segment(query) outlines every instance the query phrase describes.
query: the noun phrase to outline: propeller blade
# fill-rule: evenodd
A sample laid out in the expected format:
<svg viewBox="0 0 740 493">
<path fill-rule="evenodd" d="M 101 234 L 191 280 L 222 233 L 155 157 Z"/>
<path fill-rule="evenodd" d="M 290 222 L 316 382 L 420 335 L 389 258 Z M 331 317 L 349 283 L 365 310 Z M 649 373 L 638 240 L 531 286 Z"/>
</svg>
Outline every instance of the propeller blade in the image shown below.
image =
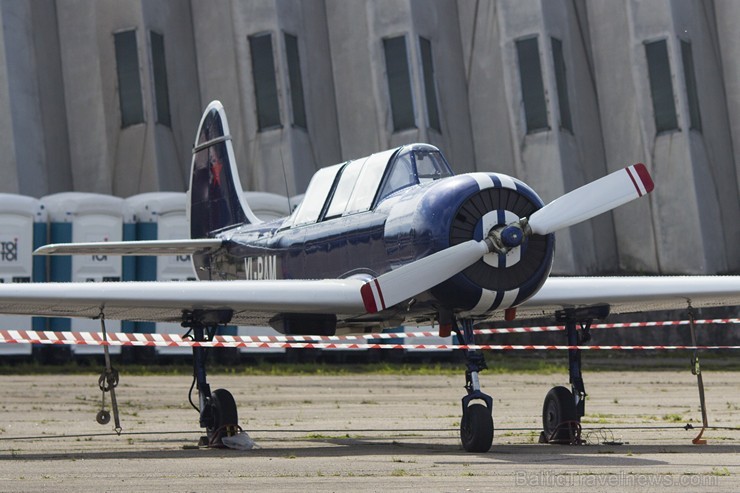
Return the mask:
<svg viewBox="0 0 740 493">
<path fill-rule="evenodd" d="M 471 240 L 466 242 L 450 247 L 400 267 L 382 275 L 364 284 L 361 289 L 361 293 L 365 307 L 368 313 L 375 313 L 404 301 L 437 285 L 460 272 L 474 263 L 493 249 L 486 240 L 482 241 Z"/>
<path fill-rule="evenodd" d="M 528 224 L 534 234 L 545 235 L 591 218 L 617 207 L 651 192 L 655 186 L 644 164 L 639 163 L 617 171 L 568 193 L 553 201 L 529 216 Z"/>
</svg>

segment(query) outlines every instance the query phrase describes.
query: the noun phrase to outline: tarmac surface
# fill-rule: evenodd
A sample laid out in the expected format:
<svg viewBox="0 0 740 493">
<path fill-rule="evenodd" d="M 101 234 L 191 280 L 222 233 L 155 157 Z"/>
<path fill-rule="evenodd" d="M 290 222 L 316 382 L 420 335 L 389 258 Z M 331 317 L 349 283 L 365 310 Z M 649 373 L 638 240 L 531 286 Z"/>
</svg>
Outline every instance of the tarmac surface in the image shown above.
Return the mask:
<svg viewBox="0 0 740 493">
<path fill-rule="evenodd" d="M 94 422 L 101 398 L 96 376 L 3 376 L 0 417 L 0 491 L 430 491 L 530 491 L 534 486 L 554 492 L 598 491 L 740 491 L 740 373 L 703 371 L 710 426 L 733 428 L 706 430 L 707 445 L 692 445 L 698 430 L 683 430 L 685 424 L 701 425 L 696 377 L 687 371 L 594 372 L 584 375 L 589 395 L 583 425 L 587 445 L 575 446 L 538 444 L 543 397 L 552 386 L 567 383 L 567 374 L 482 374 L 482 388 L 494 397 L 495 439 L 489 453 L 472 454 L 462 451 L 458 431 L 464 376 L 353 375 L 349 376 L 210 376 L 212 388 L 229 388 L 239 405 L 240 424 L 260 447 L 247 451 L 193 447 L 200 436 L 196 413 L 187 402 L 189 376 L 125 376 L 116 389 L 121 414 L 122 436 L 112 433 L 113 421 L 104 427 Z"/>
</svg>

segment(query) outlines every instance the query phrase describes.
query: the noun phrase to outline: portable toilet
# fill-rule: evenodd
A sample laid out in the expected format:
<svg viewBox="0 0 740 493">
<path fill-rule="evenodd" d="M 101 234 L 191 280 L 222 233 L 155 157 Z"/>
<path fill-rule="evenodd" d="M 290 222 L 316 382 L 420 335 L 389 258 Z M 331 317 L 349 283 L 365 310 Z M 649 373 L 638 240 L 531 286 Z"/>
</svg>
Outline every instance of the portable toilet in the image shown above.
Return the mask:
<svg viewBox="0 0 740 493">
<path fill-rule="evenodd" d="M 49 222 L 49 239 L 51 243 L 90 242 L 131 240 L 134 236 L 133 219 L 123 199 L 106 195 L 76 192 L 65 192 L 44 197 L 40 200 L 48 212 Z M 71 256 L 50 256 L 49 261 L 49 280 L 53 282 L 98 282 L 134 280 L 134 266 L 131 260 L 119 256 L 97 255 L 75 255 Z M 49 325 L 51 330 L 94 332 L 100 331 L 100 322 L 96 320 L 51 318 Z M 82 355 L 103 353 L 102 347 L 78 345 L 72 347 L 72 353 Z M 121 332 L 121 322 L 114 320 L 106 320 L 106 328 L 108 332 Z M 120 346 L 110 346 L 110 352 L 114 354 L 120 353 Z"/>
<path fill-rule="evenodd" d="M 0 282 L 11 283 L 42 282 L 46 280 L 46 265 L 44 257 L 32 257 L 33 250 L 47 243 L 47 216 L 46 211 L 39 200 L 31 197 L 12 194 L 0 194 Z M 0 328 L 12 330 L 46 330 L 46 319 L 41 317 L 19 316 L 1 316 L 0 321 Z M 32 354 L 32 344 L 0 344 L 0 355 L 10 355 L 27 356 Z"/>
<path fill-rule="evenodd" d="M 172 240 L 189 238 L 189 228 L 186 215 L 186 194 L 182 192 L 154 192 L 136 195 L 125 199 L 129 209 L 133 212 L 135 221 L 135 239 L 140 241 L 147 240 Z M 189 255 L 171 256 L 143 256 L 135 257 L 135 280 L 140 281 L 194 281 L 196 277 Z M 182 334 L 185 330 L 177 323 L 167 323 L 137 322 L 133 330 L 142 333 L 169 333 Z M 190 355 L 193 351 L 189 348 L 174 348 L 156 347 L 156 353 L 162 355 Z"/>
<path fill-rule="evenodd" d="M 291 202 L 287 197 L 277 194 L 266 192 L 245 191 L 244 196 L 245 200 L 254 214 L 263 221 L 271 221 L 289 216 L 291 212 Z"/>
</svg>

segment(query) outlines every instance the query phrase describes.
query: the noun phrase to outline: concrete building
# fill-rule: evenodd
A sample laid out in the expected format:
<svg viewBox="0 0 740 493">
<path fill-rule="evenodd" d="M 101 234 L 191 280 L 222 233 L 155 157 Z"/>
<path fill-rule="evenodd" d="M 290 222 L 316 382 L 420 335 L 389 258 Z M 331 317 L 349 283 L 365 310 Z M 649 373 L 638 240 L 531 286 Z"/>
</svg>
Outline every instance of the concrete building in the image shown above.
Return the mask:
<svg viewBox="0 0 740 493">
<path fill-rule="evenodd" d="M 0 0 L 0 192 L 40 196 L 69 190 L 127 196 L 153 191 L 184 191 L 187 187 L 192 142 L 202 108 L 212 99 L 221 99 L 227 110 L 242 182 L 247 189 L 290 195 L 302 193 L 315 169 L 409 142 L 426 141 L 441 148 L 457 172 L 494 170 L 517 176 L 535 188 L 545 201 L 630 163 L 645 162 L 656 180 L 656 190 L 650 197 L 558 234 L 555 272 L 563 274 L 616 273 L 715 273 L 740 271 L 740 25 L 740 6 L 731 0 L 574 0 Z"/>
</svg>

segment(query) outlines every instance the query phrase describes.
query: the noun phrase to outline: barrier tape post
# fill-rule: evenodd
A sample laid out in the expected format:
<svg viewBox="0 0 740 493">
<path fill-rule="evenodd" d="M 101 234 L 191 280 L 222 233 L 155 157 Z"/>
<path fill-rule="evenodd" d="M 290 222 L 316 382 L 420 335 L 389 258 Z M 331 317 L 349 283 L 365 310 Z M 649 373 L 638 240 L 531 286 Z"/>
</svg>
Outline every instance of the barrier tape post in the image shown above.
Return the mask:
<svg viewBox="0 0 740 493">
<path fill-rule="evenodd" d="M 694 349 L 692 357 L 692 373 L 696 375 L 702 416 L 702 427 L 699 433 L 692 441 L 693 444 L 698 445 L 703 445 L 707 444 L 707 440 L 701 438 L 708 425 L 708 420 L 706 408 L 704 388 L 699 359 L 698 349 Z M 697 342 L 695 330 L 694 315 L 692 307 L 690 303 L 688 307 L 689 324 L 691 340 L 693 346 L 697 346 Z"/>
<path fill-rule="evenodd" d="M 115 427 L 114 430 L 120 436 L 122 429 L 120 423 L 119 414 L 115 390 L 119 379 L 118 372 L 112 368 L 109 349 L 104 313 L 102 308 L 98 317 L 100 321 L 105 363 L 105 369 L 99 379 L 99 385 L 102 392 L 102 399 L 101 410 L 97 416 L 97 421 L 101 424 L 105 424 L 109 421 L 110 417 L 105 408 L 105 393 L 110 391 L 111 402 L 114 418 Z"/>
</svg>

